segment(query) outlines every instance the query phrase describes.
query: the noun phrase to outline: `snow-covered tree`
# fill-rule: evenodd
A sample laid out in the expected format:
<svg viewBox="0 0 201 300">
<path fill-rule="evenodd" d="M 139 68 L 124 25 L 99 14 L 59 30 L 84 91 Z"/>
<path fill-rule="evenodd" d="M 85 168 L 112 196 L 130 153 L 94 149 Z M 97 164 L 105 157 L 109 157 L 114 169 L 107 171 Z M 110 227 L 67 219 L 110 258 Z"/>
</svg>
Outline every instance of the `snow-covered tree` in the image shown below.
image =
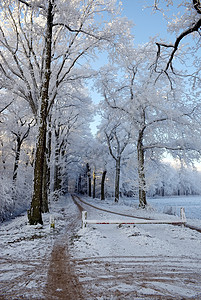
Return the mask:
<svg viewBox="0 0 201 300">
<path fill-rule="evenodd" d="M 121 163 L 122 157 L 124 154 L 124 152 L 130 141 L 131 135 L 130 128 L 125 126 L 124 122 L 123 117 L 119 116 L 115 116 L 114 112 L 106 109 L 102 115 L 103 119 L 102 124 L 99 130 L 101 134 L 101 130 L 103 133 L 103 138 L 107 144 L 108 146 L 109 152 L 112 158 L 114 159 L 115 163 L 115 189 L 114 187 L 115 193 L 115 202 L 119 202 L 120 177 L 121 169 Z"/>
<path fill-rule="evenodd" d="M 1 158 L 0 163 L 0 181 L 1 205 L 2 209 L 0 213 L 2 220 L 21 212 L 27 209 L 30 201 L 33 176 L 33 171 L 32 156 L 35 139 L 34 124 L 33 116 L 26 102 L 24 102 L 16 98 L 2 113 L 0 127 L 0 142 L 1 140 L 0 154 Z M 6 187 L 2 187 L 5 183 Z"/>
<path fill-rule="evenodd" d="M 60 97 L 57 97 L 54 108 L 52 111 L 52 127 L 54 130 L 54 135 L 52 131 L 52 141 L 53 146 L 51 147 L 54 164 L 54 180 L 53 187 L 55 194 L 63 190 L 67 191 L 67 180 L 69 171 L 68 170 L 70 164 L 74 161 L 79 161 L 78 156 L 78 152 L 82 150 L 80 150 L 80 145 L 84 147 L 85 142 L 82 140 L 88 135 L 87 141 L 91 137 L 91 133 L 88 125 L 91 120 L 92 108 L 91 100 L 87 95 L 87 91 L 81 84 L 77 79 L 76 85 L 72 84 L 65 87 L 64 91 L 60 91 Z M 80 144 L 78 146 L 77 144 L 79 140 Z"/>
<path fill-rule="evenodd" d="M 124 52 L 124 48 L 119 50 L 119 56 L 113 57 L 113 60 L 117 67 L 111 65 L 102 71 L 98 86 L 105 100 L 105 106 L 109 109 L 114 111 L 113 114 L 118 113 L 124 114 L 124 119 L 127 119 L 126 123 L 132 125 L 132 135 L 133 143 L 136 147 L 137 155 L 139 197 L 140 207 L 146 207 L 146 191 L 147 189 L 145 175 L 145 162 L 147 154 L 151 151 L 153 155 L 158 149 L 161 153 L 165 151 L 174 151 L 175 155 L 179 152 L 186 150 L 192 150 L 191 155 L 194 159 L 195 152 L 193 150 L 199 151 L 200 145 L 196 140 L 198 140 L 200 129 L 199 123 L 195 120 L 194 115 L 197 105 L 194 95 L 188 95 L 181 80 L 175 80 L 175 89 L 172 90 L 167 76 L 162 74 L 160 78 L 156 78 L 159 76 L 148 67 L 152 64 L 154 49 L 152 42 L 139 48 Z M 190 137 L 193 131 L 195 140 Z"/>
<path fill-rule="evenodd" d="M 71 1 L 56 0 L 36 1 L 23 0 L 14 1 L 1 1 L 0 40 L 1 50 L 0 55 L 1 69 L 0 84 L 6 89 L 28 101 L 34 115 L 38 124 L 38 134 L 36 148 L 34 174 L 34 188 L 31 207 L 28 215 L 30 224 L 42 223 L 41 209 L 43 200 L 43 184 L 46 166 L 46 161 L 47 117 L 57 97 L 59 91 L 62 86 L 80 76 L 78 69 L 78 61 L 83 65 L 88 59 L 94 55 L 94 49 L 110 45 L 111 49 L 117 45 L 118 41 L 116 37 L 121 35 L 122 39 L 127 39 L 128 35 L 128 22 L 124 19 L 123 23 L 119 17 L 119 10 L 115 0 L 110 1 L 106 0 L 102 1 L 94 0 L 83 1 L 79 0 Z M 87 77 L 88 70 L 85 66 L 85 77 Z"/>
</svg>

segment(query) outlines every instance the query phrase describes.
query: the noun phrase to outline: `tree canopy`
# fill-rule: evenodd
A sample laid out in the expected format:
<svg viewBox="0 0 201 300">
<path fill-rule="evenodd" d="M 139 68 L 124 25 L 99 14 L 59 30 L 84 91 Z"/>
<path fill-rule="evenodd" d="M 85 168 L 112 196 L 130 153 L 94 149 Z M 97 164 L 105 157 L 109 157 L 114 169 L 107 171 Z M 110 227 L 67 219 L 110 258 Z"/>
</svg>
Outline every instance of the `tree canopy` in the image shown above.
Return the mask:
<svg viewBox="0 0 201 300">
<path fill-rule="evenodd" d="M 28 215 L 30 224 L 42 223 L 42 213 L 49 210 L 48 203 L 56 199 L 63 193 L 74 191 L 84 193 L 90 192 L 93 184 L 93 196 L 113 196 L 116 202 L 122 194 L 139 197 L 140 206 L 145 207 L 147 203 L 146 195 L 172 193 L 199 193 L 199 187 L 192 183 L 188 171 L 195 172 L 194 163 L 200 159 L 200 68 L 199 50 L 200 46 L 201 6 L 199 0 L 179 1 L 178 7 L 170 0 L 153 1 L 152 9 L 157 13 L 161 13 L 168 21 L 168 30 L 175 34 L 175 38 L 172 42 L 153 37 L 142 45 L 136 45 L 135 40 L 131 33 L 133 23 L 121 15 L 121 2 L 114 0 L 75 0 L 71 1 L 55 0 L 38 1 L 12 0 L 6 1 L 2 0 L 0 4 L 0 140 L 0 170 L 1 190 L 6 177 L 10 186 L 15 187 L 16 192 L 4 193 L 1 209 L 2 214 L 8 202 L 11 212 L 14 207 L 13 202 L 18 202 L 21 194 L 26 194 L 24 207 L 29 208 Z M 96 136 L 90 131 L 90 123 L 98 113 L 101 121 Z M 98 104 L 90 96 L 91 84 L 101 98 Z M 95 69 L 94 64 L 103 52 L 107 62 Z M 171 161 L 176 161 L 176 167 L 168 167 L 163 163 L 164 157 L 171 157 Z M 171 184 L 164 175 L 166 168 L 170 174 Z M 171 15 L 171 8 L 179 10 L 175 17 Z M 188 176 L 188 183 L 185 191 L 183 183 Z M 183 44 L 188 36 L 189 45 Z"/>
</svg>

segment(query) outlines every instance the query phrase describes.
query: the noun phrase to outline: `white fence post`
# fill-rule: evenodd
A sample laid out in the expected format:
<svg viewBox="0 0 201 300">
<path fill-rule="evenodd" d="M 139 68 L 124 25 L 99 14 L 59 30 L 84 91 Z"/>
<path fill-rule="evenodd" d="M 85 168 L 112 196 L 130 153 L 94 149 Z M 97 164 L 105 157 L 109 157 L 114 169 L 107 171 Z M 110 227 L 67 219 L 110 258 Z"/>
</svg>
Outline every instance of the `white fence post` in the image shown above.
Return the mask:
<svg viewBox="0 0 201 300">
<path fill-rule="evenodd" d="M 182 206 L 180 209 L 180 215 L 183 222 L 186 223 L 186 219 L 185 210 Z M 182 227 L 184 227 L 184 224 L 182 224 Z"/>
<path fill-rule="evenodd" d="M 87 223 L 86 224 L 87 216 L 87 211 L 82 211 L 82 229 L 84 229 L 85 228 Z"/>
</svg>

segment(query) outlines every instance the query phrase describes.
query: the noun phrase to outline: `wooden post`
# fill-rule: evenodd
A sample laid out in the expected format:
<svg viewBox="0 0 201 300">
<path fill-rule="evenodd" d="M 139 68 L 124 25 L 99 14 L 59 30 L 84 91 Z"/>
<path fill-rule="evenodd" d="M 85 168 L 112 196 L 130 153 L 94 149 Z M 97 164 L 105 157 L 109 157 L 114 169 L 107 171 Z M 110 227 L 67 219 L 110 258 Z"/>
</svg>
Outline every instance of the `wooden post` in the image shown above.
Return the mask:
<svg viewBox="0 0 201 300">
<path fill-rule="evenodd" d="M 181 225 L 183 226 L 181 227 L 184 227 L 184 223 L 185 223 L 186 223 L 185 209 L 182 207 L 180 209 L 180 214 L 182 221 L 185 222 Z"/>
<path fill-rule="evenodd" d="M 87 216 L 87 211 L 82 211 L 82 229 L 84 229 L 85 228 L 87 223 L 86 224 Z"/>
<path fill-rule="evenodd" d="M 50 218 L 50 229 L 53 228 L 51 229 L 55 229 L 55 221 L 54 216 L 51 215 Z"/>
</svg>

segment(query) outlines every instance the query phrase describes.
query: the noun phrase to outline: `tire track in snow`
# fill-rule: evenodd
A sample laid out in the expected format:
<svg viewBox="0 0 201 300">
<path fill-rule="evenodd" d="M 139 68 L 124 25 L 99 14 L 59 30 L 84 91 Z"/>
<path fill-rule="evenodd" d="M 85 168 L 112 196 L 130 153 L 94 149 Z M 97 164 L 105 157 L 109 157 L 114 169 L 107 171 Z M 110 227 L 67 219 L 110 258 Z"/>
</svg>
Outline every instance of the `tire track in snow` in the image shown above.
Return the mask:
<svg viewBox="0 0 201 300">
<path fill-rule="evenodd" d="M 115 212 L 101 208 L 86 202 L 87 201 L 82 200 L 79 196 L 75 195 L 71 195 L 74 202 L 79 208 L 81 211 L 85 209 L 75 200 L 75 197 L 82 203 L 91 207 L 98 210 L 103 211 L 108 213 L 117 215 L 122 216 L 138 219 L 145 220 L 155 220 L 151 218 L 149 218 L 136 216 L 132 215 L 124 214 L 116 212 Z M 201 233 L 201 228 L 194 226 L 191 225 L 187 223 L 183 225 L 192 230 L 194 230 L 200 233 Z M 176 226 L 180 226 L 180 224 L 174 224 L 174 222 L 173 220 L 172 225 Z"/>
<path fill-rule="evenodd" d="M 158 255 L 148 256 L 108 256 L 104 257 L 96 256 L 75 259 L 76 271 L 83 286 L 87 294 L 85 299 L 89 300 L 100 299 L 112 299 L 116 300 L 129 299 L 177 299 L 201 299 L 201 260 L 194 257 L 188 256 L 179 255 L 177 256 Z M 81 206 L 80 202 L 89 206 L 93 209 L 98 209 L 110 213 L 111 211 L 99 208 L 84 201 L 78 197 L 78 202 L 76 197 L 75 203 Z M 119 215 L 128 216 L 124 214 Z M 116 212 L 111 213 L 118 214 Z"/>
<path fill-rule="evenodd" d="M 92 258 L 76 259 L 76 270 L 82 284 L 87 292 L 86 299 L 107 299 L 158 299 L 201 299 L 201 292 L 200 288 L 201 280 L 201 276 L 200 272 L 201 264 L 199 260 L 188 258 L 183 258 L 183 262 L 177 257 L 159 257 L 155 256 L 145 257 L 124 257 L 96 257 Z"/>
<path fill-rule="evenodd" d="M 81 210 L 84 210 L 82 206 L 75 200 L 75 197 L 82 203 L 91 207 L 98 210 L 103 211 L 108 213 L 117 215 L 122 216 L 133 218 L 148 220 L 153 220 L 150 218 L 142 217 L 131 215 L 121 213 L 108 210 L 101 208 L 86 202 L 87 201 L 82 200 L 79 196 L 75 195 L 71 195 L 73 199 L 74 202 L 79 206 Z"/>
</svg>

